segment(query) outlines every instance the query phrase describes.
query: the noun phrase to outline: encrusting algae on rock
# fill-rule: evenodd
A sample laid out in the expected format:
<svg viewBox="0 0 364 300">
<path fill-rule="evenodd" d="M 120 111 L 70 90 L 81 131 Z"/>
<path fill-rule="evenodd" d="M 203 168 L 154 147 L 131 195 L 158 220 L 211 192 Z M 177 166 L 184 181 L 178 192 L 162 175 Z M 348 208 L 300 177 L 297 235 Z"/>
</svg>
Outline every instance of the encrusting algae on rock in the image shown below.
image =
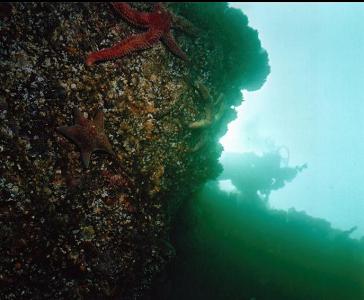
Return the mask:
<svg viewBox="0 0 364 300">
<path fill-rule="evenodd" d="M 172 54 L 170 49 L 158 43 L 143 51 L 132 52 L 121 59 L 113 59 L 88 67 L 85 63 L 85 57 L 98 47 L 107 48 L 139 31 L 128 22 L 124 22 L 109 3 L 11 3 L 0 17 L 0 162 L 0 299 L 135 299 L 146 296 L 153 280 L 162 272 L 175 253 L 168 241 L 170 224 L 180 204 L 207 180 L 217 177 L 221 169 L 218 162 L 222 147 L 216 142 L 226 130 L 227 123 L 235 117 L 234 106 L 241 102 L 240 90 L 259 88 L 269 72 L 266 53 L 261 47 L 256 31 L 247 26 L 246 17 L 222 3 L 201 4 L 187 3 L 165 4 L 166 10 L 172 12 L 172 23 L 199 31 L 195 39 L 177 31 L 173 32 L 176 44 L 188 54 L 190 64 Z M 199 79 L 212 96 L 223 94 L 224 109 L 217 121 L 202 129 L 209 133 L 204 147 L 191 153 L 201 135 L 200 129 L 189 128 L 189 124 L 206 117 L 206 105 L 192 83 Z M 134 3 L 129 6 L 140 12 L 153 11 L 153 6 L 148 3 Z M 244 76 L 238 77 L 231 64 L 240 69 Z M 88 112 L 90 116 L 84 116 L 79 112 Z M 238 31 L 242 33 L 237 36 L 230 34 Z M 105 150 L 91 155 L 94 150 Z M 93 120 L 90 115 L 99 112 Z M 223 38 L 219 31 L 227 33 Z"/>
</svg>

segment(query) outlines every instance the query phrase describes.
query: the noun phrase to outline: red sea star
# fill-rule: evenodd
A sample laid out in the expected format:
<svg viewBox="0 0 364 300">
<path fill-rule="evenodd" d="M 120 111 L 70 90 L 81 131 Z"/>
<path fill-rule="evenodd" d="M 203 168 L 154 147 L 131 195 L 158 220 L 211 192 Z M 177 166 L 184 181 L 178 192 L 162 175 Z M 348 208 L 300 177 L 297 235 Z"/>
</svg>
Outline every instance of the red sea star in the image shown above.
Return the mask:
<svg viewBox="0 0 364 300">
<path fill-rule="evenodd" d="M 171 13 L 160 3 L 155 3 L 153 12 L 140 12 L 132 8 L 126 3 L 120 2 L 122 3 L 112 3 L 113 7 L 119 12 L 124 19 L 133 25 L 148 29 L 148 31 L 144 33 L 131 36 L 123 40 L 112 47 L 95 52 L 89 54 L 86 60 L 86 65 L 92 65 L 95 61 L 107 60 L 124 56 L 132 52 L 149 48 L 160 40 L 165 44 L 170 51 L 185 61 L 189 60 L 187 56 L 179 47 L 170 31 L 172 27 L 187 31 L 195 35 L 196 31 L 188 21 Z"/>
<path fill-rule="evenodd" d="M 104 116 L 102 111 L 100 110 L 97 112 L 93 120 L 89 120 L 83 116 L 79 110 L 75 108 L 74 113 L 75 125 L 71 126 L 67 126 L 57 127 L 56 130 L 77 145 L 81 153 L 81 158 L 85 168 L 88 168 L 90 159 L 92 152 L 97 151 L 103 151 L 113 155 L 115 154 L 112 149 L 112 147 L 107 137 L 104 132 Z"/>
</svg>

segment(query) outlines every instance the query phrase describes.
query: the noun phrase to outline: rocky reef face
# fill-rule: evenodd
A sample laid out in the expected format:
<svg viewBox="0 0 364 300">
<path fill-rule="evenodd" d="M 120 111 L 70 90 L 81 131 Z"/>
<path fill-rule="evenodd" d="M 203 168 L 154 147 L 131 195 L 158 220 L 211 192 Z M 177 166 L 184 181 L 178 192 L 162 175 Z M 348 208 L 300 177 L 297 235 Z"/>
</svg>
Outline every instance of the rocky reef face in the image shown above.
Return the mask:
<svg viewBox="0 0 364 300">
<path fill-rule="evenodd" d="M 198 31 L 197 35 L 173 31 L 176 41 L 191 60 L 186 62 L 175 56 L 160 42 L 149 49 L 132 53 L 124 57 L 87 66 L 84 61 L 88 53 L 109 47 L 129 36 L 143 31 L 127 22 L 107 3 L 1 3 L 0 26 L 0 237 L 0 299 L 136 299 L 145 295 L 154 277 L 161 272 L 175 252 L 169 241 L 169 227 L 171 219 L 183 200 L 209 179 L 215 178 L 221 169 L 217 161 L 222 150 L 218 141 L 235 115 L 234 106 L 241 102 L 240 89 L 258 89 L 269 72 L 266 53 L 262 50 L 256 32 L 247 26 L 246 16 L 226 7 L 226 3 L 206 4 L 206 12 L 201 11 L 201 4 L 169 4 L 168 9 L 189 20 Z M 98 110 L 104 113 L 104 131 L 115 153 L 92 152 L 88 168 L 83 167 L 78 146 L 55 130 L 60 126 L 73 126 L 75 108 L 91 121 Z M 236 37 L 226 36 L 223 41 L 216 28 L 223 32 L 226 25 L 203 21 L 206 15 L 226 22 L 236 20 L 225 31 L 236 32 Z M 151 4 L 139 3 L 132 6 L 141 11 L 151 11 Z M 241 77 L 237 77 L 230 66 L 241 67 Z"/>
</svg>

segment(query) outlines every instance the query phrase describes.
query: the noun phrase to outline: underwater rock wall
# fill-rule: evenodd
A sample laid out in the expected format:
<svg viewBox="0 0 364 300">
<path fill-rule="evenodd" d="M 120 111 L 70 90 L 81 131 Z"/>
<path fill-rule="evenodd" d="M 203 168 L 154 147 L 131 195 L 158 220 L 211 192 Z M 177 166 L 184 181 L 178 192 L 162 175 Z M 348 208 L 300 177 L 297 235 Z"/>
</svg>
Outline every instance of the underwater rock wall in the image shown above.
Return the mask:
<svg viewBox="0 0 364 300">
<path fill-rule="evenodd" d="M 206 4 L 203 11 L 200 4 L 169 4 L 168 9 L 183 17 L 191 32 L 172 31 L 176 42 L 190 60 L 184 61 L 159 42 L 149 49 L 130 53 L 124 57 L 85 65 L 85 59 L 89 53 L 110 47 L 128 37 L 145 31 L 122 18 L 109 3 L 1 3 L 0 27 L 0 240 L 0 299 L 136 299 L 142 297 L 149 288 L 154 277 L 161 272 L 175 252 L 169 241 L 170 221 L 184 200 L 209 179 L 216 178 L 221 170 L 218 160 L 222 150 L 217 140 L 226 130 L 228 122 L 235 118 L 235 109 L 230 107 L 241 102 L 241 88 L 258 89 L 269 73 L 267 54 L 261 47 L 256 31 L 248 27 L 246 17 L 223 4 Z M 140 11 L 152 11 L 149 3 L 136 3 L 132 6 Z M 112 148 L 108 153 L 93 150 L 102 150 L 108 141 Z M 224 23 L 217 27 L 213 17 Z M 229 34 L 220 40 L 225 28 Z M 242 70 L 240 75 L 231 66 Z M 211 15 L 211 27 L 206 18 Z"/>
</svg>

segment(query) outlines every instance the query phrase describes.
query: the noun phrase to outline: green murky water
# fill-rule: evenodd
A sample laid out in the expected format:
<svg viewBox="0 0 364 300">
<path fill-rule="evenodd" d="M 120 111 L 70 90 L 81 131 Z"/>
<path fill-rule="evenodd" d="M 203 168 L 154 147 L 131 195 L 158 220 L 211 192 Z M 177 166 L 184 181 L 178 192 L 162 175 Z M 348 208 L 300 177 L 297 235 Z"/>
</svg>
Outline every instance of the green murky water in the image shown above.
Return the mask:
<svg viewBox="0 0 364 300">
<path fill-rule="evenodd" d="M 304 213 L 292 209 L 287 212 L 269 209 L 269 193 L 275 189 L 281 188 L 300 174 L 303 168 L 283 167 L 278 153 L 271 153 L 261 156 L 249 153 L 234 157 L 236 163 L 234 167 L 226 168 L 221 178 L 229 178 L 238 189 L 237 193 L 228 193 L 220 190 L 217 182 L 209 182 L 198 196 L 185 206 L 176 225 L 174 234 L 177 257 L 170 267 L 168 279 L 157 296 L 163 299 L 204 299 L 278 300 L 358 299 L 364 299 L 364 239 L 360 240 L 350 238 L 351 231 L 342 231 L 334 229 L 327 221 L 311 217 Z"/>
</svg>

